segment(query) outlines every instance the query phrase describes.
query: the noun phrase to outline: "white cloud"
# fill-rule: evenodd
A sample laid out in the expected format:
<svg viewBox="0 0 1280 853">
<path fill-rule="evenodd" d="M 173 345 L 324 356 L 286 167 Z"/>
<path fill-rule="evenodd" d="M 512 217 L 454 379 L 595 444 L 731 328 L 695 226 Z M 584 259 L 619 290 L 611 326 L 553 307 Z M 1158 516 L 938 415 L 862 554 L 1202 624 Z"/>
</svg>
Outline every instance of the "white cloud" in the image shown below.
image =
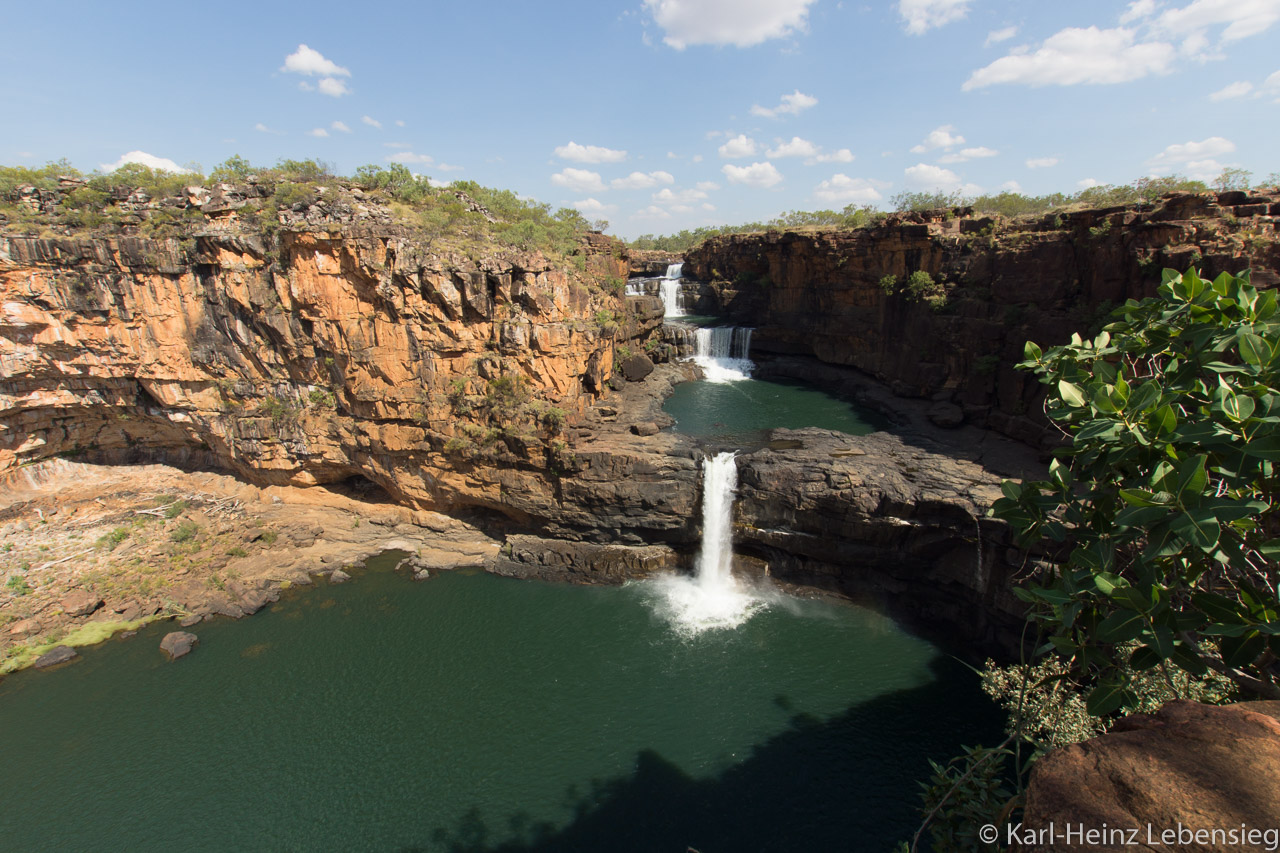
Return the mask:
<svg viewBox="0 0 1280 853">
<path fill-rule="evenodd" d="M 594 164 L 622 162 L 627 159 L 627 151 L 589 145 L 579 145 L 571 140 L 567 145 L 555 147 L 554 152 L 561 159 L 577 162 Z"/>
<path fill-rule="evenodd" d="M 100 169 L 104 172 L 112 172 L 130 163 L 141 165 L 151 168 L 176 173 L 184 173 L 189 171 L 170 159 L 156 156 L 140 150 L 136 150 L 123 154 L 115 163 L 105 164 L 100 164 Z"/>
<path fill-rule="evenodd" d="M 1146 162 L 1154 174 L 1182 173 L 1191 178 L 1208 181 L 1216 177 L 1228 164 L 1221 163 L 1216 158 L 1236 151 L 1236 145 L 1223 137 L 1210 137 L 1198 142 L 1193 141 L 1170 145 Z"/>
<path fill-rule="evenodd" d="M 696 189 L 705 192 L 715 191 L 720 189 L 720 185 L 712 181 L 703 181 L 696 184 Z"/>
<path fill-rule="evenodd" d="M 815 157 L 818 153 L 818 148 L 811 142 L 796 136 L 789 141 L 780 143 L 777 147 L 767 150 L 766 155 L 772 158 L 799 157 Z"/>
<path fill-rule="evenodd" d="M 981 146 L 979 147 L 969 148 L 963 149 L 956 153 L 948 154 L 940 158 L 937 162 L 947 164 L 960 163 L 975 159 L 987 158 L 996 156 L 1000 153 L 996 150 Z"/>
<path fill-rule="evenodd" d="M 431 165 L 435 162 L 431 156 L 407 151 L 403 151 L 392 155 L 388 155 L 385 159 L 390 162 L 394 162 L 406 164 L 427 165 Z"/>
<path fill-rule="evenodd" d="M 344 82 L 332 77 L 325 77 L 320 80 L 318 86 L 318 91 L 323 94 L 333 97 L 339 97 L 351 93 Z"/>
<path fill-rule="evenodd" d="M 599 173 L 587 170 L 568 167 L 557 173 L 552 175 L 550 179 L 552 183 L 579 192 L 599 192 L 607 189 Z"/>
<path fill-rule="evenodd" d="M 898 0 L 898 12 L 904 23 L 906 32 L 913 35 L 920 35 L 932 28 L 936 28 L 964 17 L 968 12 L 969 0 Z"/>
<path fill-rule="evenodd" d="M 771 187 L 782 181 L 783 177 L 769 161 L 755 162 L 749 166 L 743 167 L 727 164 L 721 170 L 730 183 L 739 184 L 761 188 Z"/>
<path fill-rule="evenodd" d="M 687 189 L 674 191 L 669 188 L 665 188 L 653 194 L 652 199 L 655 203 L 667 205 L 688 205 L 707 198 L 707 193 L 697 189 Z"/>
<path fill-rule="evenodd" d="M 1016 36 L 1018 30 L 1018 26 L 1011 26 L 998 30 L 989 32 L 984 44 L 985 47 L 1006 41 Z"/>
<path fill-rule="evenodd" d="M 805 161 L 805 165 L 814 165 L 818 163 L 849 163 L 854 161 L 855 157 L 849 149 L 845 148 L 833 152 L 825 153 L 821 153 L 810 159 Z"/>
<path fill-rule="evenodd" d="M 1101 182 L 1093 178 L 1087 178 L 1077 182 L 1077 186 L 1083 189 L 1087 189 L 1103 185 Z"/>
<path fill-rule="evenodd" d="M 727 159 L 743 158 L 752 156 L 757 153 L 757 145 L 755 141 L 744 134 L 740 134 L 721 145 L 718 149 L 720 156 Z"/>
<path fill-rule="evenodd" d="M 328 131 L 323 128 L 315 128 L 307 132 L 307 135 L 314 137 L 321 138 L 328 137 L 329 135 Z"/>
<path fill-rule="evenodd" d="M 1222 42 L 1230 42 L 1258 34 L 1268 29 L 1280 19 L 1280 4 L 1273 0 L 1194 0 L 1187 6 L 1162 12 L 1151 25 L 1157 30 L 1176 35 L 1186 35 L 1200 32 L 1209 27 L 1226 24 L 1221 36 Z"/>
<path fill-rule="evenodd" d="M 1156 4 L 1155 0 L 1135 0 L 1129 4 L 1126 10 L 1120 17 L 1119 22 L 1123 25 L 1150 17 L 1156 11 Z"/>
<path fill-rule="evenodd" d="M 603 203 L 593 197 L 572 202 L 572 206 L 584 214 L 595 215 L 611 213 L 617 210 L 616 206 Z"/>
<path fill-rule="evenodd" d="M 960 189 L 963 182 L 958 175 L 950 170 L 927 164 L 921 163 L 904 170 L 907 183 L 918 189 L 937 189 L 946 191 Z"/>
<path fill-rule="evenodd" d="M 808 8 L 815 0 L 644 0 L 644 6 L 664 33 L 664 43 L 678 50 L 694 45 L 733 45 L 739 47 L 749 47 L 774 38 L 784 37 L 797 30 L 805 31 Z"/>
<path fill-rule="evenodd" d="M 462 171 L 466 168 L 460 165 L 444 163 L 442 162 L 437 164 L 435 168 L 444 172 L 455 172 Z"/>
<path fill-rule="evenodd" d="M 889 185 L 884 182 L 859 178 L 852 178 L 842 173 L 837 173 L 827 180 L 822 181 L 815 189 L 814 194 L 816 198 L 826 202 L 847 204 L 851 203 L 870 204 L 880 201 L 883 197 L 880 191 Z"/>
<path fill-rule="evenodd" d="M 910 149 L 912 153 L 920 153 L 939 148 L 948 149 L 956 145 L 962 144 L 966 141 L 963 136 L 951 134 L 955 129 L 953 125 L 944 125 L 930 132 L 923 142 Z"/>
<path fill-rule="evenodd" d="M 280 70 L 287 73 L 296 73 L 308 76 L 322 76 L 327 77 L 350 76 L 350 71 L 346 68 L 339 66 L 316 51 L 301 43 L 295 52 L 286 57 L 284 66 Z"/>
<path fill-rule="evenodd" d="M 1259 91 L 1259 95 L 1265 94 L 1280 94 L 1280 71 L 1276 71 L 1267 77 Z M 1280 103 L 1280 99 L 1275 102 Z"/>
<path fill-rule="evenodd" d="M 1048 168 L 1056 165 L 1060 162 L 1058 157 L 1044 157 L 1040 158 L 1031 158 L 1026 160 L 1025 164 L 1027 168 L 1031 169 Z"/>
<path fill-rule="evenodd" d="M 254 129 L 259 132 L 282 136 L 283 132 L 271 128 L 260 122 L 255 125 Z"/>
<path fill-rule="evenodd" d="M 331 129 L 345 133 L 351 133 L 352 131 L 350 127 L 341 121 L 335 121 L 330 124 Z"/>
<path fill-rule="evenodd" d="M 651 205 L 636 212 L 632 218 L 647 219 L 669 219 L 671 215 L 667 211 L 655 205 Z"/>
<path fill-rule="evenodd" d="M 405 127 L 406 125 L 405 121 L 401 120 L 395 120 L 394 124 L 398 127 Z"/>
<path fill-rule="evenodd" d="M 793 93 L 782 95 L 778 106 L 770 108 L 753 105 L 750 110 L 751 115 L 770 118 L 774 118 L 784 115 L 795 115 L 818 104 L 818 98 L 802 93 L 797 89 Z"/>
<path fill-rule="evenodd" d="M 1210 137 L 1198 142 L 1191 141 L 1185 143 L 1169 145 L 1159 154 L 1147 161 L 1148 165 L 1159 167 L 1178 164 L 1215 157 L 1234 152 L 1236 148 L 1235 144 L 1223 137 Z"/>
<path fill-rule="evenodd" d="M 1010 180 L 1000 185 L 999 189 L 1003 192 L 1022 193 L 1022 186 L 1015 180 Z"/>
<path fill-rule="evenodd" d="M 668 151 L 666 155 L 667 159 L 680 159 L 680 155 L 678 155 L 673 151 Z"/>
<path fill-rule="evenodd" d="M 1019 83 L 1033 86 L 1091 84 L 1112 84 L 1131 81 L 1153 74 L 1165 74 L 1171 71 L 1176 52 L 1172 45 L 1164 42 L 1135 43 L 1133 30 L 1121 28 L 1109 29 L 1089 28 L 1065 28 L 1049 38 L 1035 52 L 1011 53 L 972 73 L 962 87 L 966 91 L 987 86 L 1005 83 Z"/>
<path fill-rule="evenodd" d="M 365 114 L 361 119 L 362 123 L 375 128 L 381 129 L 383 124 L 379 121 Z"/>
<path fill-rule="evenodd" d="M 1211 101 L 1218 101 L 1239 98 L 1248 94 L 1253 88 L 1252 84 L 1246 80 L 1232 83 L 1225 87 L 1213 93 L 1209 97 Z"/>
<path fill-rule="evenodd" d="M 703 161 L 703 155 L 697 154 L 692 157 L 691 160 L 694 163 L 699 163 Z"/>
<path fill-rule="evenodd" d="M 645 174 L 636 170 L 626 177 L 611 180 L 611 186 L 615 189 L 647 189 L 660 183 L 665 184 L 670 184 L 674 182 L 674 178 L 671 174 L 664 171 L 656 171 Z"/>
</svg>

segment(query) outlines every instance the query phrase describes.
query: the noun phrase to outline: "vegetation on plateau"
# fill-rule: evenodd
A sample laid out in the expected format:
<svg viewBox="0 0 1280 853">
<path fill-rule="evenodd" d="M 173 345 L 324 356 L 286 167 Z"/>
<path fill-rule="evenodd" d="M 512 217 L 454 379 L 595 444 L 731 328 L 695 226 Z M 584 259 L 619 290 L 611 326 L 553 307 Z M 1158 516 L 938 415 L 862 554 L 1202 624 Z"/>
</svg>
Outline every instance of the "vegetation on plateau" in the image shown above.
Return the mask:
<svg viewBox="0 0 1280 853">
<path fill-rule="evenodd" d="M 1246 273 L 1203 280 L 1194 269 L 1182 274 L 1166 270 L 1157 298 L 1125 303 L 1096 337 L 1046 349 L 1028 342 L 1022 368 L 1035 372 L 1049 389 L 1044 411 L 1069 437 L 1044 482 L 1007 483 L 992 513 L 1012 524 L 1021 544 L 1040 556 L 1030 583 L 1015 591 L 1027 604 L 1036 640 L 1033 660 L 1006 669 L 988 664 L 983 687 L 1009 711 L 1008 738 L 996 748 L 975 748 L 935 771 L 926 788 L 926 827 L 935 850 L 977 849 L 977 828 L 1010 817 L 1030 763 L 1051 748 L 1099 734 L 1122 714 L 1153 710 L 1173 697 L 1220 703 L 1245 698 L 1280 698 L 1280 600 L 1276 563 L 1280 553 L 1280 308 L 1274 291 L 1256 291 Z"/>
<path fill-rule="evenodd" d="M 608 222 L 590 222 L 575 209 L 551 207 L 506 190 L 484 187 L 470 180 L 440 184 L 399 164 L 361 166 L 352 177 L 338 176 L 328 164 L 315 160 L 281 160 L 273 167 L 258 167 L 235 155 L 204 175 L 197 164 L 189 164 L 187 172 L 175 173 L 130 163 L 110 173 L 83 174 L 64 159 L 38 168 L 0 166 L 0 230 L 49 236 L 74 230 L 94 229 L 161 237 L 183 237 L 206 220 L 199 208 L 186 203 L 186 187 L 228 184 L 238 188 L 253 187 L 240 214 L 246 222 L 270 232 L 280 227 L 282 214 L 297 213 L 322 202 L 328 210 L 359 205 L 382 208 L 391 221 L 435 240 L 448 239 L 462 246 L 492 242 L 524 250 L 538 250 L 558 258 L 575 258 L 585 232 L 607 228 Z"/>
<path fill-rule="evenodd" d="M 1040 215 L 1088 207 L 1106 207 L 1153 202 L 1166 193 L 1244 190 L 1252 186 L 1252 174 L 1246 170 L 1231 168 L 1225 170 L 1210 184 L 1176 175 L 1165 177 L 1144 177 L 1125 185 L 1100 185 L 1069 194 L 1058 193 L 1036 196 L 1010 191 L 972 196 L 956 191 L 901 192 L 891 198 L 892 209 L 898 213 L 942 209 L 971 208 L 975 214 L 1011 218 Z M 791 211 L 767 221 L 687 229 L 671 235 L 642 235 L 629 243 L 632 248 L 676 253 L 685 251 L 711 237 L 722 235 L 813 228 L 836 229 L 855 229 L 879 225 L 889 214 L 869 206 L 848 205 L 841 210 Z M 1272 172 L 1257 186 L 1280 186 L 1280 172 Z"/>
</svg>

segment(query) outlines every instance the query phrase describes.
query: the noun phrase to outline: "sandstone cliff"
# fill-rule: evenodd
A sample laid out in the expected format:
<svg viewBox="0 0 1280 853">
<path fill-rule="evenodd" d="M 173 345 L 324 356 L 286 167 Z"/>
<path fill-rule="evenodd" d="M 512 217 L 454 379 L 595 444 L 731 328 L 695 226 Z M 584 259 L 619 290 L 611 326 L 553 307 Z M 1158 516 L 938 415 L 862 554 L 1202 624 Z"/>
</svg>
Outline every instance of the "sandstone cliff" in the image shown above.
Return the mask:
<svg viewBox="0 0 1280 853">
<path fill-rule="evenodd" d="M 683 274 L 704 283 L 699 311 L 727 314 L 734 322 L 756 326 L 752 348 L 758 353 L 806 354 L 832 364 L 854 367 L 891 385 L 900 395 L 930 398 L 958 405 L 968 419 L 1034 444 L 1047 437 L 1037 415 L 1039 387 L 1034 377 L 1014 369 L 1027 339 L 1050 345 L 1100 327 L 1109 308 L 1153 294 L 1163 268 L 1183 270 L 1195 264 L 1206 275 L 1251 268 L 1255 285 L 1268 288 L 1280 282 L 1280 247 L 1276 235 L 1280 196 L 1230 192 L 1217 194 L 1171 194 L 1155 204 L 1075 211 L 1015 222 L 975 216 L 964 209 L 892 216 L 879 227 L 846 231 L 771 232 L 714 237 L 687 253 Z"/>
<path fill-rule="evenodd" d="M 182 238 L 0 236 L 0 469 L 58 454 L 121 460 L 148 458 L 228 468 L 260 483 L 312 484 L 367 477 L 402 502 L 421 507 L 512 507 L 496 468 L 542 476 L 572 444 L 571 423 L 607 390 L 619 344 L 640 345 L 662 322 L 657 298 L 624 300 L 615 282 L 628 274 L 625 252 L 617 242 L 594 236 L 581 245 L 579 265 L 556 264 L 540 253 L 493 246 L 462 251 L 437 245 L 383 222 L 314 222 L 285 212 L 282 227 L 255 230 L 233 216 L 214 217 Z"/>
</svg>

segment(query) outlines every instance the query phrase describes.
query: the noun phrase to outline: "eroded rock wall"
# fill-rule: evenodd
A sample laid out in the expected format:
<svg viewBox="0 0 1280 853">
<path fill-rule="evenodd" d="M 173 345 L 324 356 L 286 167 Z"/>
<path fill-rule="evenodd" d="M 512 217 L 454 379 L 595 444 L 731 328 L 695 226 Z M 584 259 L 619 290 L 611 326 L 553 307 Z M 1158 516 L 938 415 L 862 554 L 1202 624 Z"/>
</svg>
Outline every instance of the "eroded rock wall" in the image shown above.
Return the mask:
<svg viewBox="0 0 1280 853">
<path fill-rule="evenodd" d="M 599 282 L 627 276 L 628 260 L 618 243 L 586 244 L 586 272 L 558 267 L 539 254 L 503 250 L 473 255 L 439 251 L 389 228 L 334 227 L 264 234 L 230 227 L 205 230 L 188 239 L 0 237 L 0 469 L 58 454 L 196 461 L 236 471 L 256 482 L 306 485 L 367 476 L 403 503 L 426 507 L 484 506 L 507 512 L 550 511 L 557 503 L 548 467 L 572 450 L 573 424 L 608 389 L 618 344 L 641 342 L 662 324 L 658 299 L 624 299 Z"/>
<path fill-rule="evenodd" d="M 1076 211 L 1016 222 L 975 217 L 962 210 L 893 216 L 876 228 L 849 231 L 785 232 L 714 237 L 687 253 L 683 274 L 705 283 L 699 312 L 724 313 L 737 323 L 755 326 L 752 349 L 758 353 L 807 354 L 829 363 L 854 367 L 890 384 L 899 395 L 932 398 L 959 405 L 967 419 L 1034 444 L 1047 438 L 1039 412 L 1039 386 L 1034 377 L 1014 368 L 1028 339 L 1045 345 L 1065 342 L 1073 331 L 1087 333 L 1100 327 L 1109 308 L 1153 294 L 1165 267 L 1182 271 L 1195 264 L 1207 276 L 1251 268 L 1255 285 L 1269 288 L 1280 282 L 1280 245 L 1275 238 L 1280 196 L 1237 193 L 1172 195 L 1150 205 Z"/>
</svg>

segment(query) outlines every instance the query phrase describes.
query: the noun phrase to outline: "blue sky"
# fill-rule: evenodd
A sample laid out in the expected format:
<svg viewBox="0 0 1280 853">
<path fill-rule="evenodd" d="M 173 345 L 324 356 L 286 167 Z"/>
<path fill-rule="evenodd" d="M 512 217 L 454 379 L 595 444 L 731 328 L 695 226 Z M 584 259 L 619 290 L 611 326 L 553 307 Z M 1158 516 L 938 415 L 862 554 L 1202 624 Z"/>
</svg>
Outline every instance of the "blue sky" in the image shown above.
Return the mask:
<svg viewBox="0 0 1280 853">
<path fill-rule="evenodd" d="M 33 166 L 64 156 L 84 171 L 111 167 L 127 155 L 155 164 L 213 166 L 235 153 L 267 166 L 282 157 L 323 159 L 345 174 L 366 163 L 400 162 L 437 180 L 470 179 L 608 220 L 620 237 L 769 218 L 787 210 L 888 204 L 903 189 L 1062 191 L 1174 172 L 1210 180 L 1226 165 L 1252 170 L 1257 178 L 1280 169 L 1280 0 L 1153 0 L 1057 3 L 1003 0 L 633 0 L 629 2 L 285 3 L 9 2 L 2 4 L 8 37 L 0 59 L 0 163 Z"/>
</svg>

